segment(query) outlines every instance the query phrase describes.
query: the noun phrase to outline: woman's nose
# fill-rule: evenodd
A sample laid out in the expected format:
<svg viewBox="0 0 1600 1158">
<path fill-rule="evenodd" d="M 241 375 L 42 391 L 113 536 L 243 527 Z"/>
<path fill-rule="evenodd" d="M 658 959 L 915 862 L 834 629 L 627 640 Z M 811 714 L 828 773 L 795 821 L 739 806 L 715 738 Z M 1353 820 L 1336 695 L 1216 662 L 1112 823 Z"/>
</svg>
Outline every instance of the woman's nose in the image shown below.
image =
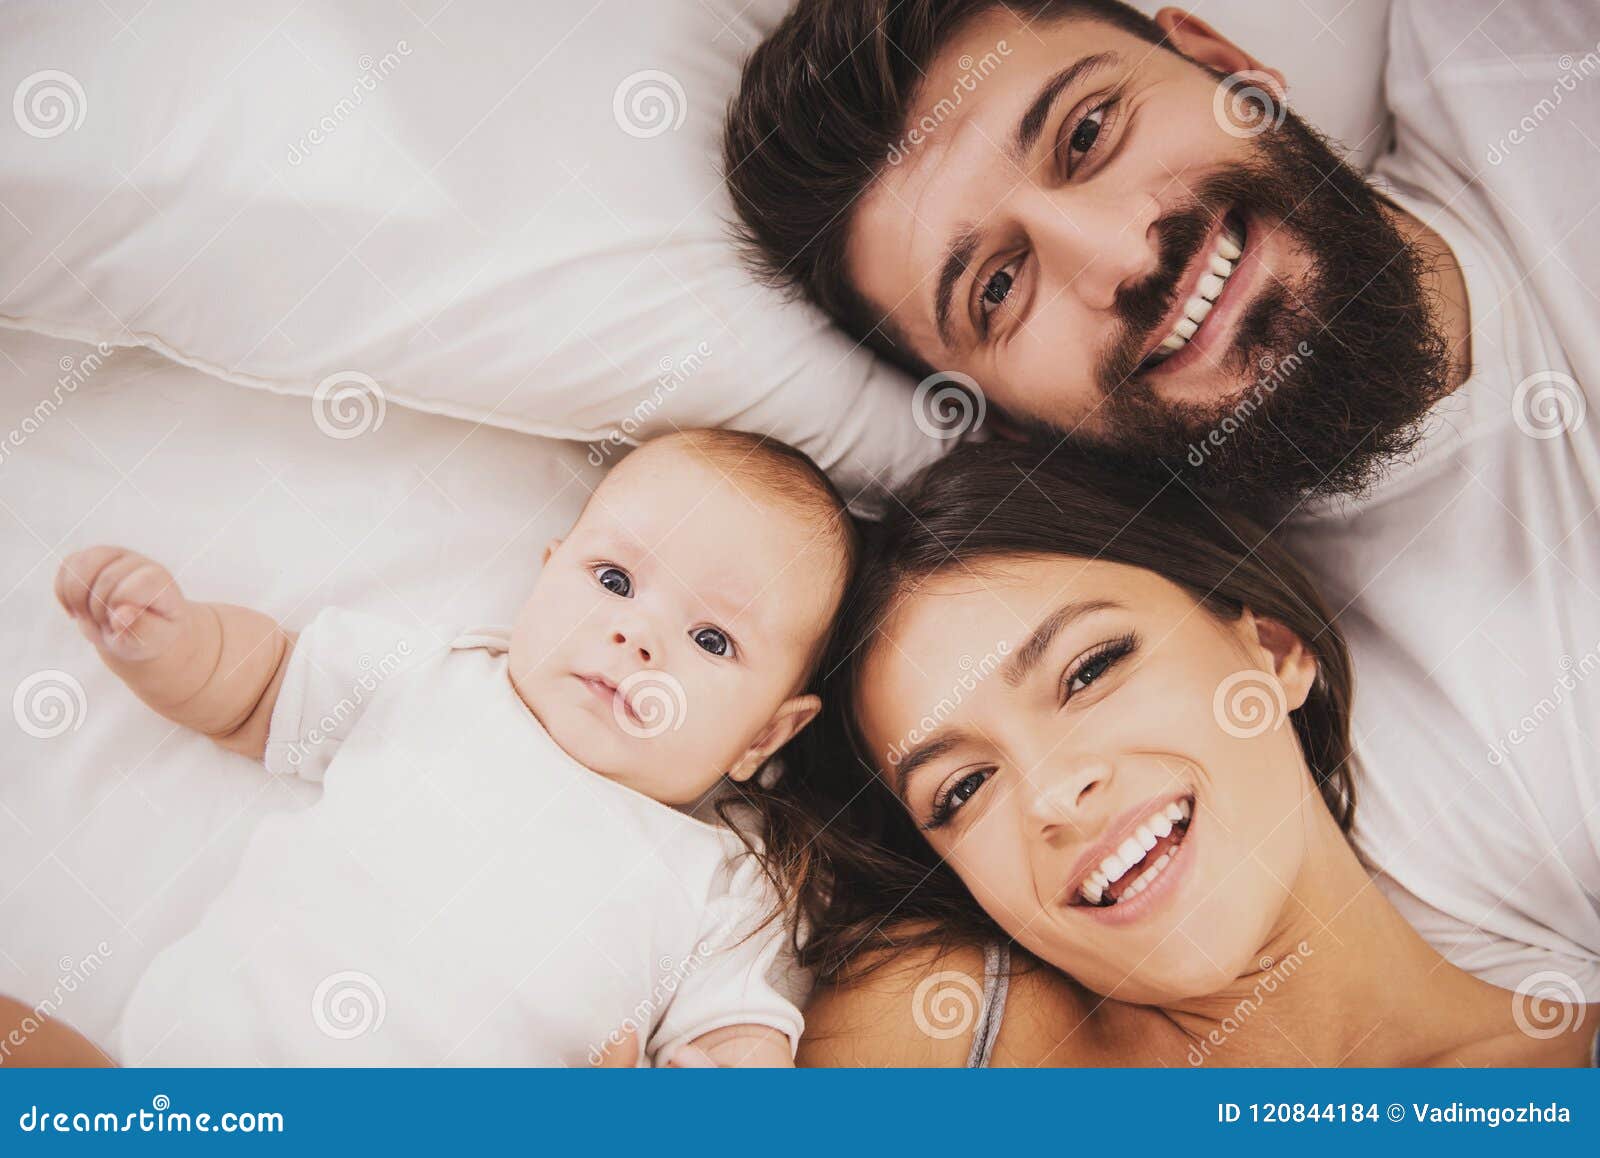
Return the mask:
<svg viewBox="0 0 1600 1158">
<path fill-rule="evenodd" d="M 1161 209 L 1154 198 L 1143 194 L 1064 194 L 1057 190 L 1040 190 L 1028 210 L 1034 220 L 1028 231 L 1033 235 L 1045 283 L 1053 283 L 1097 311 L 1111 311 L 1120 288 L 1140 282 L 1160 266 L 1159 235 L 1155 228 Z"/>
<path fill-rule="evenodd" d="M 1097 755 L 1053 761 L 1024 777 L 1028 792 L 1027 809 L 1030 820 L 1047 835 L 1057 830 L 1080 832 L 1092 824 L 1114 775 L 1113 765 L 1109 759 Z"/>
</svg>

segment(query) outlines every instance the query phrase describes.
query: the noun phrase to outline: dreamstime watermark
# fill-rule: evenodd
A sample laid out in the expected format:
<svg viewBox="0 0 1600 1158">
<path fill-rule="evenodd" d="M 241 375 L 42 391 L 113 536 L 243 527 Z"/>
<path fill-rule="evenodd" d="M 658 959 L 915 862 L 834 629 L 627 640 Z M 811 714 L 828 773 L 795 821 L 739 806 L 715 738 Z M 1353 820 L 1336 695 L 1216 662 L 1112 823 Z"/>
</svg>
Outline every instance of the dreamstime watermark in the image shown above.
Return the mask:
<svg viewBox="0 0 1600 1158">
<path fill-rule="evenodd" d="M 0 465 L 33 434 L 38 432 L 62 405 L 66 397 L 71 395 L 93 375 L 113 352 L 113 347 L 101 341 L 93 351 L 77 359 L 65 354 L 57 361 L 60 373 L 50 394 L 37 402 L 30 413 L 0 441 Z"/>
<path fill-rule="evenodd" d="M 685 979 L 709 959 L 713 949 L 707 941 L 700 941 L 688 955 L 676 961 L 669 957 L 661 957 L 658 962 L 659 975 L 649 991 L 611 1032 L 604 1041 L 590 1049 L 587 1060 L 591 1066 L 597 1067 L 605 1065 L 612 1050 L 626 1047 L 630 1039 L 644 1040 L 652 1030 L 660 1013 L 666 1006 Z"/>
<path fill-rule="evenodd" d="M 707 342 L 701 341 L 690 353 L 675 361 L 669 356 L 663 356 L 658 365 L 659 372 L 654 389 L 649 396 L 641 400 L 621 423 L 604 437 L 591 444 L 587 458 L 592 466 L 603 466 L 615 448 L 632 444 L 638 432 L 674 392 L 704 365 L 714 352 Z"/>
<path fill-rule="evenodd" d="M 1529 1037 L 1539 1040 L 1549 1040 L 1567 1032 L 1576 1032 L 1583 1023 L 1584 992 L 1575 978 L 1556 970 L 1541 970 L 1530 975 L 1517 985 L 1512 998 L 1513 1018 L 1520 1031 Z"/>
<path fill-rule="evenodd" d="M 32 674 L 23 679 L 15 689 L 12 702 L 14 720 L 24 733 L 36 739 L 52 739 L 81 728 L 87 709 L 86 693 L 78 679 L 68 672 L 56 669 L 46 669 Z"/>
<path fill-rule="evenodd" d="M 313 1022 L 322 1033 L 336 1040 L 350 1040 L 380 1030 L 386 1015 L 387 1005 L 385 993 L 375 978 L 365 972 L 347 970 L 330 974 L 318 984 L 312 995 L 310 1009 Z"/>
<path fill-rule="evenodd" d="M 1219 82 L 1213 98 L 1213 114 L 1217 124 L 1229 135 L 1239 138 L 1250 138 L 1281 126 L 1288 111 L 1287 96 L 1277 78 L 1266 72 L 1255 70 L 1244 70 L 1229 75 Z"/>
<path fill-rule="evenodd" d="M 962 1035 L 974 1027 L 982 1002 L 982 987 L 976 979 L 962 971 L 944 970 L 926 977 L 917 986 L 912 997 L 912 1014 L 914 1023 L 923 1034 L 935 1040 L 947 1040 Z"/>
<path fill-rule="evenodd" d="M 1530 110 L 1497 141 L 1491 144 L 1486 154 L 1487 163 L 1497 166 L 1506 160 L 1514 148 L 1528 140 L 1562 103 L 1565 95 L 1575 91 L 1579 83 L 1600 70 L 1600 41 L 1595 48 L 1576 60 L 1571 54 L 1563 54 L 1556 61 L 1561 73 L 1552 86 L 1549 96 L 1541 98 Z"/>
<path fill-rule="evenodd" d="M 48 139 L 79 128 L 87 116 L 87 98 L 81 83 L 68 72 L 48 68 L 31 74 L 18 84 L 13 97 L 13 115 L 18 127 L 33 138 Z"/>
<path fill-rule="evenodd" d="M 686 691 L 678 680 L 664 671 L 648 669 L 632 673 L 619 683 L 612 698 L 614 718 L 621 729 L 636 738 L 653 739 L 670 730 L 675 731 L 682 727 L 687 715 Z"/>
<path fill-rule="evenodd" d="M 31 1007 L 31 1011 L 0 1040 L 0 1064 L 10 1058 L 12 1051 L 23 1047 L 30 1036 L 43 1027 L 44 1022 L 53 1017 L 62 1006 L 67 996 L 77 991 L 114 953 L 108 942 L 100 941 L 92 952 L 77 960 L 65 955 L 57 961 L 58 976 L 51 993 Z"/>
<path fill-rule="evenodd" d="M 613 116 L 617 126 L 630 136 L 642 139 L 649 139 L 680 128 L 687 115 L 687 97 L 682 85 L 673 75 L 660 70 L 650 69 L 631 73 L 619 83 L 613 94 Z"/>
<path fill-rule="evenodd" d="M 1225 733 L 1239 739 L 1252 739 L 1282 726 L 1289 714 L 1286 695 L 1280 682 L 1269 673 L 1258 669 L 1247 669 L 1229 675 L 1217 687 L 1213 700 L 1213 716 Z"/>
<path fill-rule="evenodd" d="M 911 151 L 929 139 L 962 103 L 965 95 L 974 92 L 980 82 L 990 76 L 1012 52 L 1008 44 L 1004 39 L 997 41 L 995 48 L 975 60 L 969 53 L 960 57 L 956 64 L 963 71 L 951 87 L 950 95 L 943 97 L 927 112 L 910 125 L 898 141 L 890 145 L 886 158 L 888 165 L 895 166 L 905 159 Z"/>
<path fill-rule="evenodd" d="M 1550 694 L 1543 697 L 1509 729 L 1504 738 L 1492 744 L 1487 755 L 1490 764 L 1497 767 L 1503 764 L 1510 755 L 1510 749 L 1518 747 L 1567 701 L 1568 694 L 1576 690 L 1577 686 L 1600 668 L 1600 642 L 1598 642 L 1576 662 L 1568 655 L 1563 655 L 1559 663 L 1561 673 L 1552 685 Z"/>
<path fill-rule="evenodd" d="M 382 682 L 401 668 L 413 650 L 408 640 L 400 640 L 394 649 L 375 661 L 368 655 L 359 656 L 358 664 L 361 671 L 349 694 L 311 724 L 300 738 L 288 744 L 285 757 L 290 767 L 298 769 L 312 751 L 338 732 L 339 728 L 357 713 L 370 695 L 374 693 Z"/>
<path fill-rule="evenodd" d="M 957 439 L 981 427 L 986 415 L 986 398 L 978 383 L 968 375 L 954 371 L 939 371 L 924 378 L 915 388 L 912 398 L 913 419 L 919 429 L 928 437 L 943 440 Z"/>
<path fill-rule="evenodd" d="M 1213 1051 L 1222 1048 L 1263 1005 L 1264 1001 L 1300 969 L 1306 959 L 1315 953 L 1307 941 L 1301 940 L 1294 950 L 1275 962 L 1271 956 L 1263 957 L 1259 963 L 1261 974 L 1251 988 L 1203 1039 L 1190 1045 L 1186 1059 L 1192 1067 L 1199 1067 L 1209 1059 Z"/>
<path fill-rule="evenodd" d="M 1281 357 L 1268 353 L 1262 354 L 1257 364 L 1263 373 L 1252 389 L 1244 393 L 1230 412 L 1214 425 L 1205 437 L 1189 446 L 1187 460 L 1190 466 L 1199 469 L 1215 449 L 1219 449 L 1301 365 L 1314 352 L 1306 340 L 1301 340 L 1292 352 Z"/>
<path fill-rule="evenodd" d="M 1586 418 L 1586 401 L 1582 389 L 1571 375 L 1555 370 L 1541 370 L 1527 376 L 1520 381 L 1513 394 L 1512 403 L 1513 420 L 1524 434 L 1540 440 L 1555 438 L 1579 429 Z"/>
<path fill-rule="evenodd" d="M 320 382 L 312 393 L 313 417 L 319 430 L 329 437 L 341 440 L 351 439 L 381 428 L 386 412 L 386 398 L 382 389 L 372 377 L 358 371 L 346 370 L 329 375 Z"/>
<path fill-rule="evenodd" d="M 887 753 L 887 763 L 896 768 L 914 748 L 934 733 L 956 710 L 968 695 L 982 682 L 998 671 L 1011 650 L 1009 641 L 1003 640 L 980 660 L 975 662 L 967 655 L 961 656 L 959 662 L 962 672 L 948 694 L 939 701 L 928 714 L 924 715 L 903 739 L 891 745 Z"/>
<path fill-rule="evenodd" d="M 403 39 L 397 42 L 394 48 L 376 60 L 369 54 L 363 54 L 358 60 L 359 74 L 351 86 L 350 95 L 340 99 L 330 111 L 321 116 L 313 127 L 289 145 L 287 159 L 290 166 L 298 166 L 306 160 L 313 149 L 324 143 L 361 107 L 367 95 L 376 91 L 380 82 L 388 78 L 399 66 L 401 58 L 411 55 L 412 50 L 407 41 Z"/>
</svg>

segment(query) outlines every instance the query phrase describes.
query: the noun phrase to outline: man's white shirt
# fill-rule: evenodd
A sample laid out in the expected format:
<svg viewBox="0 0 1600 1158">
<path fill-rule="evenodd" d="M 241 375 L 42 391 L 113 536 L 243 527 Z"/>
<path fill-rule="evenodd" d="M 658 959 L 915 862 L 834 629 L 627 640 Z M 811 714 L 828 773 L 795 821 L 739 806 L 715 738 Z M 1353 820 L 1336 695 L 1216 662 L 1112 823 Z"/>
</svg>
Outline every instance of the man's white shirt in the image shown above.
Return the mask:
<svg viewBox="0 0 1600 1158">
<path fill-rule="evenodd" d="M 1289 528 L 1288 544 L 1316 575 L 1352 646 L 1356 666 L 1357 843 L 1396 906 L 1455 964 L 1503 986 L 1600 1002 L 1600 415 L 1590 414 L 1600 372 L 1600 6 L 1581 0 L 1542 3 L 1535 10 L 1488 0 L 1397 0 L 1393 8 L 1386 86 L 1396 128 L 1395 149 L 1374 168 L 1378 184 L 1448 242 L 1464 272 L 1471 309 L 1471 375 L 1430 414 L 1424 445 L 1366 497 L 1324 503 Z"/>
</svg>

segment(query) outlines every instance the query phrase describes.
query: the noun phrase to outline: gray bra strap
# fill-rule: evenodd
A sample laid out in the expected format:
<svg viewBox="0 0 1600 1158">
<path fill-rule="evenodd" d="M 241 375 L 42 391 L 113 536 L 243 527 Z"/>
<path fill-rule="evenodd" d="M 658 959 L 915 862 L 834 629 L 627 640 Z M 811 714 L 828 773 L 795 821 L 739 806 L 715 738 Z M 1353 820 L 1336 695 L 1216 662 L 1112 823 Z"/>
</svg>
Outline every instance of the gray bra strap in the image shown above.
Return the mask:
<svg viewBox="0 0 1600 1158">
<path fill-rule="evenodd" d="M 982 1002 L 979 1010 L 975 1034 L 967 1062 L 967 1068 L 986 1068 L 990 1065 L 991 1055 L 1002 1023 L 1009 983 L 1010 962 L 1009 945 L 1003 941 L 986 945 Z"/>
</svg>

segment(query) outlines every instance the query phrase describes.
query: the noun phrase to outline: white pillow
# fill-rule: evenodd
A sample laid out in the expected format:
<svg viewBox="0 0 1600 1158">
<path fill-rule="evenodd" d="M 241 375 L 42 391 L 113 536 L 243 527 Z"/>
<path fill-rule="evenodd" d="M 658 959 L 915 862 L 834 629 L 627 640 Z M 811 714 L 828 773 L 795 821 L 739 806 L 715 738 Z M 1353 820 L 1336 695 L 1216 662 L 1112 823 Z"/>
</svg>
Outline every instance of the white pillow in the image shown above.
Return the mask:
<svg viewBox="0 0 1600 1158">
<path fill-rule="evenodd" d="M 675 426 L 730 425 L 775 434 L 806 449 L 848 489 L 902 478 L 946 446 L 913 421 L 911 384 L 803 305 L 783 302 L 744 273 L 726 237 L 730 208 L 718 175 L 720 121 L 743 58 L 787 10 L 787 0 L 483 0 L 394 4 L 386 0 L 260 0 L 240 5 L 174 0 L 123 17 L 104 3 L 33 1 L 0 7 L 0 96 L 12 94 L 12 118 L 0 122 L 0 323 L 90 342 L 145 345 L 235 383 L 316 397 L 317 418 L 340 430 L 372 419 L 374 399 L 553 437 L 632 441 Z M 1388 0 L 1306 0 L 1277 15 L 1241 0 L 1217 0 L 1201 12 L 1263 59 L 1284 68 L 1309 114 L 1347 139 L 1376 100 L 1383 55 L 1369 50 Z"/>
<path fill-rule="evenodd" d="M 1283 73 L 1288 85 L 1288 105 L 1344 148 L 1347 160 L 1365 172 L 1389 144 L 1390 128 L 1382 81 L 1387 58 L 1389 0 L 1297 0 L 1271 4 L 1257 0 L 1192 0 L 1185 6 L 1257 60 Z M 1155 0 L 1131 0 L 1134 6 L 1152 15 L 1167 5 Z"/>
<path fill-rule="evenodd" d="M 912 422 L 910 383 L 803 305 L 786 303 L 747 276 L 726 237 L 730 207 L 720 183 L 720 124 L 743 58 L 787 10 L 785 0 L 414 1 L 261 0 L 235 5 L 193 0 L 152 5 L 124 20 L 109 6 L 87 1 L 0 6 L 0 97 L 15 97 L 0 130 L 0 322 L 80 340 L 144 345 L 236 383 L 307 395 L 332 375 L 321 397 L 332 422 L 356 421 L 373 403 L 338 396 L 373 380 L 384 401 L 545 435 L 592 440 L 642 437 L 678 426 L 729 425 L 775 434 L 806 449 L 849 490 L 877 477 L 900 478 L 944 448 Z"/>
</svg>

